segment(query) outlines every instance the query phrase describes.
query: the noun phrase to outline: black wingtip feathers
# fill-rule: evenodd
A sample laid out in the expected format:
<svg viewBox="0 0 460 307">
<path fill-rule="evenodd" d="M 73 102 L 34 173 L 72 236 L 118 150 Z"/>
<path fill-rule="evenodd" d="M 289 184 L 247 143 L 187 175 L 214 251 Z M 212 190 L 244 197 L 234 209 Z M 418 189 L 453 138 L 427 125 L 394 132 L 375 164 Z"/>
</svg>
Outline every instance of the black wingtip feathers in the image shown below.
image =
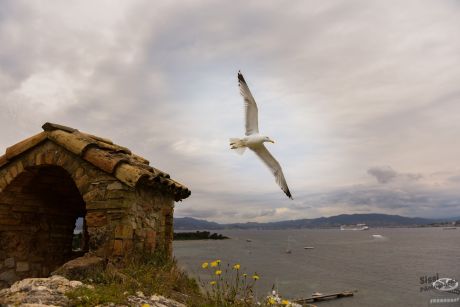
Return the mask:
<svg viewBox="0 0 460 307">
<path fill-rule="evenodd" d="M 246 82 L 240 70 L 238 72 L 238 80 L 241 82 L 246 83 Z"/>
</svg>

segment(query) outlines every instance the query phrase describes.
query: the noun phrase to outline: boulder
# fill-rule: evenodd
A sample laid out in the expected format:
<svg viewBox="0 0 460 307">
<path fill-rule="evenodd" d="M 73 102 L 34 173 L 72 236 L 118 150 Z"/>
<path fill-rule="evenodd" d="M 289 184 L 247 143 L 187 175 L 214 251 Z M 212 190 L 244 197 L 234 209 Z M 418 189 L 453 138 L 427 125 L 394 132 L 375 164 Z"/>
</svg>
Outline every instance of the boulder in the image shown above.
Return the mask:
<svg viewBox="0 0 460 307">
<path fill-rule="evenodd" d="M 64 293 L 77 287 L 84 286 L 80 281 L 71 281 L 61 276 L 56 275 L 49 278 L 30 278 L 24 279 L 15 283 L 9 288 L 0 290 L 0 306 L 15 306 L 69 306 L 69 300 Z"/>
<path fill-rule="evenodd" d="M 67 262 L 60 267 L 58 269 L 51 273 L 51 275 L 60 275 L 72 280 L 84 280 L 84 279 L 95 275 L 105 270 L 107 263 L 105 259 L 96 256 L 87 255 L 77 258 Z"/>
</svg>

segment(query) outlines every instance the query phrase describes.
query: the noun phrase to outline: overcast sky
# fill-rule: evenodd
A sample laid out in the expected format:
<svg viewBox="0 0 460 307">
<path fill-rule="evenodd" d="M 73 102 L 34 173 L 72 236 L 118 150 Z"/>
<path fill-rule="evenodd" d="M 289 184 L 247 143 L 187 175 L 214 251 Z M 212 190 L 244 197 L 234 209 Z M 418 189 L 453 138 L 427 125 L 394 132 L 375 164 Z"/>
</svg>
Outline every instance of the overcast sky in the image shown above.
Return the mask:
<svg viewBox="0 0 460 307">
<path fill-rule="evenodd" d="M 148 159 L 151 163 L 191 189 L 192 196 L 176 205 L 176 216 L 191 216 L 221 222 L 248 221 L 267 221 L 372 212 L 427 217 L 460 216 L 460 2 L 443 0 L 391 1 L 345 0 L 327 1 L 319 0 L 283 2 L 279 1 L 0 1 L 0 151 L 40 131 L 43 122 L 55 122 L 111 139 Z M 279 188 L 270 173 L 251 151 L 240 156 L 229 150 L 228 138 L 244 135 L 243 101 L 239 94 L 236 75 L 240 68 L 259 106 L 259 129 L 277 142 L 267 146 L 281 164 L 295 200 L 289 200 Z"/>
</svg>

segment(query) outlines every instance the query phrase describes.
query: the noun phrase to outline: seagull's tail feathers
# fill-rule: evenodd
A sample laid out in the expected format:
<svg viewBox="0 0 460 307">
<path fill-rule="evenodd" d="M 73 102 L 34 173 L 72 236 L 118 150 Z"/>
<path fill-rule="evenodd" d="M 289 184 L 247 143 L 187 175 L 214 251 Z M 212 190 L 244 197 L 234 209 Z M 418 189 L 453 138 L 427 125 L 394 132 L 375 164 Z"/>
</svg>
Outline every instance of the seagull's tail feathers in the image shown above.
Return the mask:
<svg viewBox="0 0 460 307">
<path fill-rule="evenodd" d="M 237 138 L 230 138 L 230 145 L 231 149 L 232 149 L 236 152 L 241 155 L 245 152 L 246 146 L 242 140 Z"/>
</svg>

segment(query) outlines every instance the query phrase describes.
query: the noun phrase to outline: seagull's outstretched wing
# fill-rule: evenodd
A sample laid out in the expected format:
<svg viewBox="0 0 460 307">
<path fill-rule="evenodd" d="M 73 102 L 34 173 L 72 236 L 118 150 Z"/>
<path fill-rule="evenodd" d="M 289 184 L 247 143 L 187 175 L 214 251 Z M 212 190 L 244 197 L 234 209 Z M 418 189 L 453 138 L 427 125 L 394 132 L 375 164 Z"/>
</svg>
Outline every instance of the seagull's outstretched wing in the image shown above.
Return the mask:
<svg viewBox="0 0 460 307">
<path fill-rule="evenodd" d="M 277 160 L 273 157 L 266 147 L 262 143 L 262 145 L 255 148 L 251 148 L 262 160 L 268 167 L 271 171 L 275 177 L 277 183 L 289 198 L 293 199 L 288 187 L 288 186 L 283 173 L 280 165 Z"/>
<path fill-rule="evenodd" d="M 246 136 L 257 133 L 259 132 L 258 127 L 258 110 L 257 105 L 241 72 L 238 72 L 238 77 L 240 92 L 244 99 L 245 107 L 245 120 Z"/>
</svg>

